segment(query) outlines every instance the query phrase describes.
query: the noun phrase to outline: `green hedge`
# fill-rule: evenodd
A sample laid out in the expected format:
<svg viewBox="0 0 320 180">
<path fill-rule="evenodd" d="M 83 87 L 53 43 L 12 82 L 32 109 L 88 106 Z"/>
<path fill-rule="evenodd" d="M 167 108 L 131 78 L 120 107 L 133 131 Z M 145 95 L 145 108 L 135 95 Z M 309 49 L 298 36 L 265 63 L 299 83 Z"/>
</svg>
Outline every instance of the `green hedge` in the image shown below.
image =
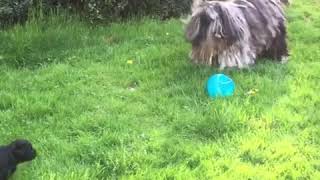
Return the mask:
<svg viewBox="0 0 320 180">
<path fill-rule="evenodd" d="M 30 7 L 35 7 L 43 9 L 43 12 L 52 12 L 51 10 L 62 8 L 75 12 L 79 14 L 86 19 L 90 20 L 92 22 L 105 22 L 139 16 L 150 16 L 165 19 L 182 15 L 180 14 L 188 13 L 190 8 L 191 0 L 0 0 L 0 25 L 12 24 L 26 21 Z"/>
<path fill-rule="evenodd" d="M 92 21 L 111 21 L 115 19 L 132 17 L 133 16 L 151 16 L 158 17 L 164 19 L 172 17 L 176 17 L 189 11 L 192 0 L 46 0 L 45 6 L 49 7 L 58 6 L 63 7 L 67 7 L 72 10 L 75 10 L 82 15 L 88 19 Z"/>
<path fill-rule="evenodd" d="M 30 0 L 0 0 L 0 26 L 1 28 L 11 24 L 19 23 L 17 22 L 23 23 L 27 20 L 28 12 L 31 2 Z"/>
</svg>

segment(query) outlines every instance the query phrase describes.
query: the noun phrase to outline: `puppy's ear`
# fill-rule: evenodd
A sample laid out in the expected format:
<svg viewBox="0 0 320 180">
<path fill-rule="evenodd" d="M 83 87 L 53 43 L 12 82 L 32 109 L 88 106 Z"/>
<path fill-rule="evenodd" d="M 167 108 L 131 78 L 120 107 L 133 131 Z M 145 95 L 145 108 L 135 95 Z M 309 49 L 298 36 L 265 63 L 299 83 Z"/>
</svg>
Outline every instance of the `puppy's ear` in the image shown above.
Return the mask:
<svg viewBox="0 0 320 180">
<path fill-rule="evenodd" d="M 18 143 L 20 142 L 13 142 L 11 148 L 12 146 L 12 152 L 15 158 L 16 157 L 22 157 L 24 153 L 24 151 L 21 145 L 21 144 Z"/>
<path fill-rule="evenodd" d="M 229 8 L 228 6 L 224 6 L 219 3 L 216 3 L 213 8 L 216 13 L 217 11 L 218 16 L 220 17 L 221 23 L 222 34 L 220 35 L 229 43 L 233 43 L 243 38 L 243 31 L 241 28 L 241 24 L 239 24 L 239 21 L 240 20 L 236 19 L 240 17 L 235 17 L 235 13 L 231 11 L 234 11 L 234 9 L 227 9 Z"/>
</svg>

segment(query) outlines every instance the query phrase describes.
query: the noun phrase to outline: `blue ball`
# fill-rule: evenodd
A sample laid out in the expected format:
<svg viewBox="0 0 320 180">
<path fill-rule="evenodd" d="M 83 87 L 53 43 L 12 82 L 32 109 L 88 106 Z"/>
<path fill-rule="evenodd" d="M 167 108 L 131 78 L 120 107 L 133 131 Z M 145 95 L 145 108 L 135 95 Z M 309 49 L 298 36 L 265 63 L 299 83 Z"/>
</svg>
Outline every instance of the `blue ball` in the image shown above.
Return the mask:
<svg viewBox="0 0 320 180">
<path fill-rule="evenodd" d="M 235 84 L 233 80 L 227 76 L 223 74 L 215 74 L 208 79 L 206 88 L 207 90 L 208 95 L 211 97 L 221 97 L 232 96 L 234 92 L 235 88 Z"/>
</svg>

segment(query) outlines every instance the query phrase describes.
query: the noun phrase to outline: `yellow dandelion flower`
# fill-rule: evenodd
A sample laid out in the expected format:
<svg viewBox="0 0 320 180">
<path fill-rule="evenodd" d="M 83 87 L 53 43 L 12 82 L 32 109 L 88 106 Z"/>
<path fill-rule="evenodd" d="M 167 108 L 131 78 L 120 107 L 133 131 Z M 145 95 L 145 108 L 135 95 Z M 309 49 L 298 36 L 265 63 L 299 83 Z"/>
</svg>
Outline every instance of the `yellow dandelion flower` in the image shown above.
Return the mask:
<svg viewBox="0 0 320 180">
<path fill-rule="evenodd" d="M 245 94 L 250 95 L 255 95 L 260 91 L 257 89 L 252 89 L 250 90 Z"/>
</svg>

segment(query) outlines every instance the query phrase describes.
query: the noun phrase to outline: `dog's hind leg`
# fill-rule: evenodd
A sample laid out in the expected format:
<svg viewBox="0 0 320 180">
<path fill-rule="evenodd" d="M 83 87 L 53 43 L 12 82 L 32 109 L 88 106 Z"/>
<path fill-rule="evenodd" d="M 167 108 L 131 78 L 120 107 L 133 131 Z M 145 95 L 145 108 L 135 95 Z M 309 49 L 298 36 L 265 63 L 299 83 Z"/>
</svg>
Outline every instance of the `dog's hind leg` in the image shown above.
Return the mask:
<svg viewBox="0 0 320 180">
<path fill-rule="evenodd" d="M 265 52 L 265 56 L 281 62 L 281 63 L 285 63 L 288 61 L 289 53 L 287 43 L 287 35 L 285 25 L 281 23 L 279 26 L 279 29 L 280 31 L 274 39 L 272 44 L 270 48 Z"/>
<path fill-rule="evenodd" d="M 289 54 L 287 42 L 287 35 L 286 28 L 284 24 L 285 23 L 280 23 L 279 27 L 280 31 L 280 33 L 276 39 L 277 43 L 277 55 L 278 55 L 277 59 L 280 59 L 281 63 L 286 63 L 288 60 Z"/>
</svg>

